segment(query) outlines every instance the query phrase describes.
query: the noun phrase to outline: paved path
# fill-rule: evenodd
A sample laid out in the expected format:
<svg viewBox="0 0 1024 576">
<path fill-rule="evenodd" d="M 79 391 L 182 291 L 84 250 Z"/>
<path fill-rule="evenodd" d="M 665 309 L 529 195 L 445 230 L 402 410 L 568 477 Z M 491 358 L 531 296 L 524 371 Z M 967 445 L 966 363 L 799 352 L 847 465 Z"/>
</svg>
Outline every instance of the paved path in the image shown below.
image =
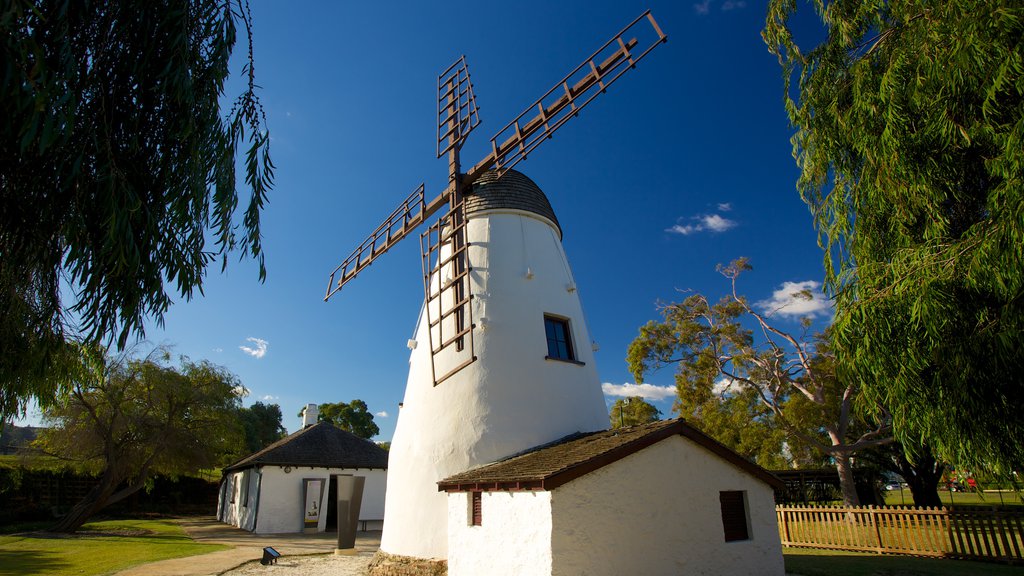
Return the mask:
<svg viewBox="0 0 1024 576">
<path fill-rule="evenodd" d="M 229 545 L 234 548 L 201 555 L 167 560 L 139 565 L 116 574 L 116 576 L 217 576 L 248 562 L 258 560 L 262 557 L 262 549 L 269 545 L 282 554 L 282 559 L 290 556 L 333 553 L 338 539 L 336 533 L 322 533 L 313 535 L 295 534 L 256 534 L 221 523 L 212 517 L 182 519 L 179 524 L 197 542 Z M 357 533 L 356 552 L 371 554 L 379 548 L 380 531 Z"/>
</svg>

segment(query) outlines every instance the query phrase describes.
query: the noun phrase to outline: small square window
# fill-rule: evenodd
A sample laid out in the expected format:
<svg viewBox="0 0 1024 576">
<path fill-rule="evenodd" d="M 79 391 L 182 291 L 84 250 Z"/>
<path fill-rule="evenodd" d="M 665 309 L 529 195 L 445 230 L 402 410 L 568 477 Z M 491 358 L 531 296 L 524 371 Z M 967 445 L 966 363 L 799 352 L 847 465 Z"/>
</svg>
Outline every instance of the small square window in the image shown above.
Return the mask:
<svg viewBox="0 0 1024 576">
<path fill-rule="evenodd" d="M 726 542 L 749 540 L 748 520 L 747 515 L 746 496 L 744 491 L 720 491 L 720 498 L 721 509 L 724 532 L 724 537 Z"/>
<path fill-rule="evenodd" d="M 482 526 L 482 492 L 478 491 L 472 491 L 470 494 L 470 524 L 473 526 Z"/>
<path fill-rule="evenodd" d="M 545 315 L 544 319 L 548 353 L 547 358 L 571 361 L 576 360 L 572 344 L 572 340 L 568 320 Z"/>
</svg>

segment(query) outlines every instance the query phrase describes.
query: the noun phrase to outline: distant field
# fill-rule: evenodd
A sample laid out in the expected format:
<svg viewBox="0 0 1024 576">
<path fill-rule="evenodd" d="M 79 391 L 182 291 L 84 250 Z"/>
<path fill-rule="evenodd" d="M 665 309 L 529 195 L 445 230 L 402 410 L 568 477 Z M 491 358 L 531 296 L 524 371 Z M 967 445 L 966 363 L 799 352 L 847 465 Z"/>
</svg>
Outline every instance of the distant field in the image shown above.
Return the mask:
<svg viewBox="0 0 1024 576">
<path fill-rule="evenodd" d="M 940 490 L 939 495 L 944 505 L 999 506 L 1005 506 L 1024 507 L 1024 500 L 1021 493 L 1013 491 L 976 493 L 972 492 L 950 492 L 946 490 Z M 908 488 L 901 491 L 886 491 L 885 496 L 885 503 L 890 506 L 913 506 L 913 496 Z"/>
<path fill-rule="evenodd" d="M 18 455 L 0 455 L 0 469 L 11 469 L 21 467 L 28 468 L 34 470 L 44 470 L 55 471 L 68 468 L 68 464 L 56 458 L 48 456 L 32 456 L 30 457 Z"/>
</svg>

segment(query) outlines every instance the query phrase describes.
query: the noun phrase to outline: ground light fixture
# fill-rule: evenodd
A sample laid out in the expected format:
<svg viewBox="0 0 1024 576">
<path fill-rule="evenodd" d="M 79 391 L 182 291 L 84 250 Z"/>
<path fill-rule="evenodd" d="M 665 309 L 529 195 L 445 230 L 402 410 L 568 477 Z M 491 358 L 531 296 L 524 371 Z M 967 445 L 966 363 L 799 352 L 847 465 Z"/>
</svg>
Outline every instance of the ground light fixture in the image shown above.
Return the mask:
<svg viewBox="0 0 1024 576">
<path fill-rule="evenodd" d="M 272 547 L 263 547 L 263 556 L 260 561 L 261 564 L 264 565 L 276 564 L 277 559 L 282 555 Z"/>
</svg>

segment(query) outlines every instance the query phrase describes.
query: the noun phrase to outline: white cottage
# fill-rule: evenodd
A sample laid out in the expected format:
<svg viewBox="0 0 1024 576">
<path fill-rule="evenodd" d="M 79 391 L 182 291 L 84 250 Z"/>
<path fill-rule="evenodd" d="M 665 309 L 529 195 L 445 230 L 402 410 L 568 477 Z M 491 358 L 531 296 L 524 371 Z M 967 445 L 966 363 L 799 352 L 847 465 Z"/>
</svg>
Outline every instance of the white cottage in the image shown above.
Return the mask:
<svg viewBox="0 0 1024 576">
<path fill-rule="evenodd" d="M 257 533 L 293 533 L 303 531 L 304 525 L 319 532 L 336 529 L 336 485 L 338 476 L 349 475 L 366 477 L 360 511 L 360 530 L 380 530 L 383 524 L 388 458 L 388 453 L 371 441 L 360 438 L 325 421 L 306 427 L 225 468 L 221 483 L 218 507 L 218 520 Z M 317 511 L 313 517 L 309 517 L 310 510 Z"/>
<path fill-rule="evenodd" d="M 660 575 L 785 574 L 775 513 L 773 487 L 781 487 L 780 480 L 679 419 L 616 430 L 574 435 L 505 460 L 446 478 L 437 484 L 448 496 L 448 575 L 613 575 L 631 574 Z"/>
</svg>

